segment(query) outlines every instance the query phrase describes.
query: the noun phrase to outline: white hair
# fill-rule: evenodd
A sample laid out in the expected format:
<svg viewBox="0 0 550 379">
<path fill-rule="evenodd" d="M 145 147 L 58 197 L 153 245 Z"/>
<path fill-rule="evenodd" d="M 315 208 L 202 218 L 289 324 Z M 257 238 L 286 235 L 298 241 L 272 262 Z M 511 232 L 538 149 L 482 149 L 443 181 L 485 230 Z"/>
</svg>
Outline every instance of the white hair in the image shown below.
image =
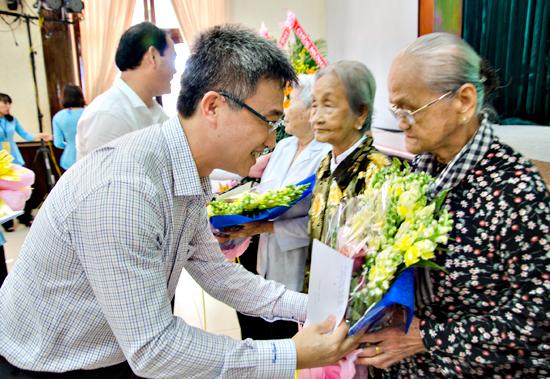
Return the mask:
<svg viewBox="0 0 550 379">
<path fill-rule="evenodd" d="M 414 58 L 410 61 L 410 65 L 419 65 L 423 68 L 421 80 L 426 84 L 431 91 L 442 94 L 460 88 L 463 84 L 470 83 L 475 87 L 477 93 L 476 116 L 492 110 L 488 103 L 488 97 L 494 90 L 498 84 L 498 79 L 489 64 L 479 56 L 473 48 L 458 36 L 448 33 L 432 33 L 421 37 L 406 46 L 398 53 L 398 57 Z"/>
<path fill-rule="evenodd" d="M 298 84 L 295 89 L 298 93 L 302 105 L 306 110 L 311 106 L 312 102 L 312 94 L 315 81 L 315 74 L 300 74 L 298 77 Z"/>
<path fill-rule="evenodd" d="M 329 73 L 335 74 L 343 87 L 349 105 L 350 113 L 356 116 L 360 116 L 366 107 L 368 113 L 360 131 L 364 132 L 370 130 L 371 126 L 374 106 L 374 101 L 376 89 L 376 85 L 374 77 L 371 72 L 363 63 L 356 61 L 352 61 L 342 60 L 327 66 L 316 73 L 316 80 Z"/>
</svg>

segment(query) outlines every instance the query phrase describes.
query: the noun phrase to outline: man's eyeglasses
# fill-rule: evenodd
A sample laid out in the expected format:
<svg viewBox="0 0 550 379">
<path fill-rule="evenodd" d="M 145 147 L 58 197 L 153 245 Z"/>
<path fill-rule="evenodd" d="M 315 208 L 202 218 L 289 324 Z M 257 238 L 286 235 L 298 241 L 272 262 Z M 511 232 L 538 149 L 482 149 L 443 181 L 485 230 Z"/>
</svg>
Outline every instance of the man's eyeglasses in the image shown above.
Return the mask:
<svg viewBox="0 0 550 379">
<path fill-rule="evenodd" d="M 423 110 L 453 93 L 457 91 L 455 89 L 444 94 L 437 99 L 421 107 L 414 111 L 404 110 L 399 108 L 395 105 L 390 106 L 389 109 L 392 113 L 398 120 L 402 117 L 404 117 L 408 124 L 411 125 L 415 123 L 414 115 L 422 110 Z"/>
<path fill-rule="evenodd" d="M 241 100 L 235 96 L 227 92 L 223 91 L 217 91 L 217 93 L 221 95 L 231 99 L 238 104 L 246 109 L 266 123 L 270 126 L 269 133 L 273 132 L 275 130 L 284 124 L 284 114 L 277 122 L 270 121 L 262 115 L 249 106 Z"/>
</svg>

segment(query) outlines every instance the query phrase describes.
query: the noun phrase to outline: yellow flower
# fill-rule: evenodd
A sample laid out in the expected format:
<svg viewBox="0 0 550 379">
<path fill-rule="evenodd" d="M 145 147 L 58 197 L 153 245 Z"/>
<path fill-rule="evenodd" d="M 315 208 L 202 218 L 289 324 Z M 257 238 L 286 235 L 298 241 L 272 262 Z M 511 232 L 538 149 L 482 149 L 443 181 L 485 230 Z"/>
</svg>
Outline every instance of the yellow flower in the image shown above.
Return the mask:
<svg viewBox="0 0 550 379">
<path fill-rule="evenodd" d="M 407 267 L 408 267 L 416 263 L 420 260 L 419 257 L 419 253 L 418 249 L 414 246 L 411 246 L 407 251 L 405 255 L 405 262 Z"/>
<path fill-rule="evenodd" d="M 405 206 L 399 206 L 398 209 L 398 213 L 400 216 L 404 216 L 408 214 L 409 210 L 409 208 Z"/>
<path fill-rule="evenodd" d="M 376 266 L 371 269 L 369 273 L 368 278 L 371 283 L 377 283 L 388 282 L 392 280 L 394 276 L 392 272 L 387 272 L 385 268 L 383 267 L 376 267 Z M 389 283 L 384 283 L 383 287 L 389 287 Z"/>
<path fill-rule="evenodd" d="M 289 87 L 285 88 L 284 92 L 284 96 L 289 96 L 290 92 L 294 89 L 292 87 Z"/>
<path fill-rule="evenodd" d="M 399 238 L 396 242 L 394 246 L 396 248 L 402 251 L 408 251 L 413 245 L 416 239 L 417 235 L 413 234 L 414 235 L 405 235 Z"/>
<path fill-rule="evenodd" d="M 420 196 L 419 192 L 413 189 L 408 191 L 403 192 L 399 198 L 397 210 L 398 213 L 401 217 L 412 218 L 414 217 L 416 213 L 422 205 L 419 200 Z"/>
<path fill-rule="evenodd" d="M 290 101 L 289 100 L 285 100 L 283 104 L 284 109 L 285 108 L 288 108 L 290 104 Z"/>
<path fill-rule="evenodd" d="M 9 172 L 10 171 L 11 171 L 14 166 L 11 162 L 15 159 L 5 150 L 1 150 L 0 153 L 0 174 L 4 174 Z"/>
<path fill-rule="evenodd" d="M 317 71 L 313 68 L 309 69 L 307 69 L 306 72 L 308 74 L 313 74 Z"/>
<path fill-rule="evenodd" d="M 423 260 L 429 260 L 435 257 L 435 256 L 434 252 L 430 251 L 425 251 L 420 254 L 420 255 Z"/>
<path fill-rule="evenodd" d="M 378 251 L 380 247 L 381 243 L 381 238 L 378 236 L 376 236 L 370 241 L 369 246 L 370 249 L 376 251 Z"/>
<path fill-rule="evenodd" d="M 293 61 L 296 72 L 298 74 L 304 73 L 307 69 L 308 67 L 305 66 L 303 62 L 300 61 L 295 59 L 294 61 Z"/>
<path fill-rule="evenodd" d="M 422 219 L 431 217 L 433 215 L 435 208 L 435 203 L 432 204 L 425 207 L 418 213 L 417 214 L 416 218 L 418 219 Z"/>
<path fill-rule="evenodd" d="M 414 246 L 418 249 L 420 257 L 424 260 L 428 260 L 434 257 L 435 256 L 433 252 L 435 249 L 436 245 L 430 240 L 422 240 L 415 243 Z"/>
<path fill-rule="evenodd" d="M 365 171 L 361 171 L 360 173 L 359 171 L 358 178 L 359 179 L 364 178 L 366 175 Z"/>
<path fill-rule="evenodd" d="M 394 188 L 392 188 L 393 191 L 396 196 L 400 196 L 402 194 L 403 190 L 402 186 L 399 185 Z"/>
</svg>

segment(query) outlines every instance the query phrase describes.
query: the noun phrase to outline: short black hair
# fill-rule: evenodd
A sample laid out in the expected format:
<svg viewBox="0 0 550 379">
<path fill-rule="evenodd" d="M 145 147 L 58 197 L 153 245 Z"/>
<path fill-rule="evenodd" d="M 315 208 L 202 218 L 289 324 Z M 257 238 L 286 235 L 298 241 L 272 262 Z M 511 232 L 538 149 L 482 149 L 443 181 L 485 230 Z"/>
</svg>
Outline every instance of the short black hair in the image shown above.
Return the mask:
<svg viewBox="0 0 550 379">
<path fill-rule="evenodd" d="M 280 82 L 282 89 L 287 81 L 293 84 L 297 82 L 297 77 L 293 66 L 285 52 L 272 41 L 261 36 L 258 32 L 238 24 L 226 24 L 212 27 L 199 34 L 190 46 L 190 54 L 181 78 L 181 88 L 177 103 L 177 110 L 185 118 L 190 118 L 194 113 L 199 102 L 207 91 L 219 91 L 223 90 L 231 93 L 244 101 L 255 94 L 257 84 L 260 79 L 275 80 Z M 233 109 L 241 109 L 236 103 L 228 102 Z"/>
<path fill-rule="evenodd" d="M 10 96 L 6 94 L 2 93 L 0 93 L 0 100 L 1 102 L 12 103 L 12 100 Z M 13 116 L 12 116 L 9 114 L 8 114 L 3 117 L 7 118 L 5 119 L 10 122 L 13 121 Z"/>
<path fill-rule="evenodd" d="M 62 94 L 62 104 L 63 108 L 69 108 L 74 107 L 76 108 L 85 106 L 85 103 L 82 91 L 80 87 L 72 84 L 68 84 L 63 87 Z"/>
<path fill-rule="evenodd" d="M 134 69 L 140 66 L 144 54 L 146 53 L 150 46 L 155 47 L 163 56 L 167 46 L 167 34 L 162 30 L 150 22 L 143 22 L 133 26 L 124 32 L 119 42 L 115 58 L 115 62 L 120 71 L 125 71 L 130 69 Z"/>
<path fill-rule="evenodd" d="M 8 103 L 12 104 L 12 100 L 10 96 L 6 94 L 2 93 L 0 93 L 0 101 Z"/>
</svg>

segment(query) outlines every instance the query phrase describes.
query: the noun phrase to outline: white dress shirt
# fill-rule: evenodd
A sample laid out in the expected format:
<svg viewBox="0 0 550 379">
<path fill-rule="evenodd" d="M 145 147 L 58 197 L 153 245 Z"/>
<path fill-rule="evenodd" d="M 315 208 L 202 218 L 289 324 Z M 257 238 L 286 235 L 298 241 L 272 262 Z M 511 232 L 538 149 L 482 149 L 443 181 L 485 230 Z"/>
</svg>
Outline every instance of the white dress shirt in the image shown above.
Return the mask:
<svg viewBox="0 0 550 379">
<path fill-rule="evenodd" d="M 311 201 L 311 195 L 309 195 L 274 220 L 274 234 L 266 233 L 261 234 L 258 249 L 257 272 L 268 279 L 283 283 L 287 288 L 297 291 L 302 291 L 303 287 L 305 264 L 309 246 L 308 225 L 308 213 Z M 290 184 L 295 184 L 307 178 L 316 173 L 321 161 L 333 147 L 329 144 L 317 142 L 314 138 L 293 162 L 292 161 L 298 149 L 298 138 L 290 137 L 280 141 L 277 145 L 269 162 L 262 176 L 261 185 L 268 184 L 271 189 L 278 189 Z"/>
<path fill-rule="evenodd" d="M 95 98 L 85 109 L 78 122 L 76 138 L 77 160 L 79 160 L 97 148 L 125 134 L 145 128 L 151 125 L 167 121 L 168 117 L 160 105 L 153 98 L 153 105 L 150 109 L 137 94 L 126 84 L 122 78 L 117 77 L 112 88 Z"/>
<path fill-rule="evenodd" d="M 291 339 L 271 341 L 236 341 L 226 336 L 214 335 L 186 324 L 181 318 L 173 316 L 170 306 L 182 269 L 186 269 L 198 284 L 215 298 L 246 314 L 263 316 L 267 319 L 305 320 L 307 296 L 288 290 L 282 285 L 250 273 L 241 266 L 226 260 L 210 230 L 206 214 L 206 204 L 212 198 L 209 177 L 200 178 L 179 119 L 175 116 L 167 122 L 124 136 L 97 149 L 64 174 L 42 206 L 24 243 L 14 268 L 0 289 L 0 355 L 16 366 L 27 370 L 55 372 L 111 366 L 127 360 L 137 376 L 160 378 L 294 378 L 296 363 L 295 346 Z"/>
</svg>

